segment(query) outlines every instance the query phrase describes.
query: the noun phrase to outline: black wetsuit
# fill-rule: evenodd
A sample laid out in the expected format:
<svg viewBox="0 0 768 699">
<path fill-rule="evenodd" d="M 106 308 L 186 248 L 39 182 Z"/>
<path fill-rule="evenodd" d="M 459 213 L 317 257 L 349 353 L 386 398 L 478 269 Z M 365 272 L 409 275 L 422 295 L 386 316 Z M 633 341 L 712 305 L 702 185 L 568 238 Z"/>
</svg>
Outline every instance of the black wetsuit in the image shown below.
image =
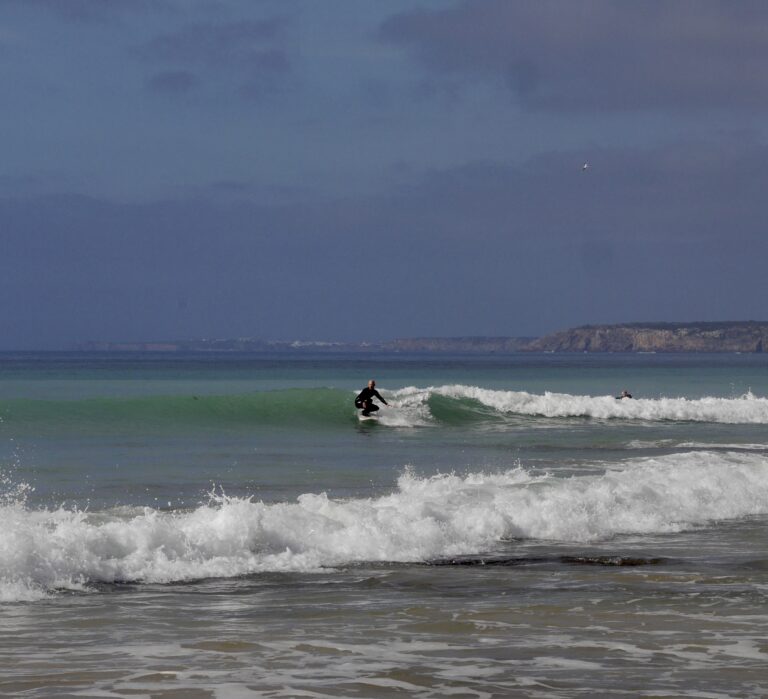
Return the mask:
<svg viewBox="0 0 768 699">
<path fill-rule="evenodd" d="M 376 397 L 386 405 L 388 405 L 385 399 L 373 388 L 365 387 L 355 399 L 355 407 L 361 409 L 364 416 L 368 416 L 372 412 L 379 411 L 379 406 L 373 403 L 372 399 Z"/>
</svg>

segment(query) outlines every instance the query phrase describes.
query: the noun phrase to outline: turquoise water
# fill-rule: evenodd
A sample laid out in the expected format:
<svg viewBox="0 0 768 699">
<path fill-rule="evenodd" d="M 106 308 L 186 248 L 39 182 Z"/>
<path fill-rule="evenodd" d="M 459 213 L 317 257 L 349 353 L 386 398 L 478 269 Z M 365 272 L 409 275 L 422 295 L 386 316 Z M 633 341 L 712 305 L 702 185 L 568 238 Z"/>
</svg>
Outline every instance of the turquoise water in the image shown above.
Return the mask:
<svg viewBox="0 0 768 699">
<path fill-rule="evenodd" d="M 312 356 L 295 357 L 41 354 L 6 354 L 0 365 L 0 695 L 17 696 L 235 696 L 518 696 L 522 697 L 651 696 L 758 697 L 768 692 L 765 603 L 768 586 L 768 357 L 761 355 L 515 355 L 508 357 Z M 351 400 L 371 377 L 389 403 L 375 423 L 359 423 Z M 615 400 L 625 387 L 635 398 Z M 44 623 L 47 643 L 37 643 Z"/>
</svg>

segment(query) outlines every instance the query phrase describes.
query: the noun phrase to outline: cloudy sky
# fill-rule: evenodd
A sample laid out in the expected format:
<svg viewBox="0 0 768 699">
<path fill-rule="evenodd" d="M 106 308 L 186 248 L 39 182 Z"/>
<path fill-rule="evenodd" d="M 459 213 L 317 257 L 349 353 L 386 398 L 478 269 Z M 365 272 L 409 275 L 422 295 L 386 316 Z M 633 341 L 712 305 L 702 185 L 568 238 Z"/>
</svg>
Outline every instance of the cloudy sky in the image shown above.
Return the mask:
<svg viewBox="0 0 768 699">
<path fill-rule="evenodd" d="M 268 339 L 373 340 L 415 336 L 536 335 L 579 324 L 652 320 L 768 319 L 768 6 L 765 2 L 541 0 L 0 0 L 0 349 L 67 348 L 86 340 L 134 340 L 244 336 Z"/>
</svg>

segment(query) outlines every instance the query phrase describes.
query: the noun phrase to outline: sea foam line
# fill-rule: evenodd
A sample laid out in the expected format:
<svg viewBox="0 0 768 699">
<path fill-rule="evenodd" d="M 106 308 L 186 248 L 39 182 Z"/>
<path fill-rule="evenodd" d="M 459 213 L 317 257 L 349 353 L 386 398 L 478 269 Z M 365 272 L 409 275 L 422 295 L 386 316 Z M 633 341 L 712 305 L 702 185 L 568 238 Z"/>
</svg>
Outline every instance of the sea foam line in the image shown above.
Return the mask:
<svg viewBox="0 0 768 699">
<path fill-rule="evenodd" d="M 625 461 L 602 474 L 564 478 L 551 475 L 533 475 L 520 467 L 500 473 L 440 474 L 424 478 L 407 470 L 399 477 L 397 491 L 380 498 L 335 500 L 323 494 L 304 494 L 294 502 L 268 504 L 247 498 L 216 497 L 192 511 L 169 513 L 147 508 L 132 516 L 66 510 L 31 510 L 22 502 L 0 505 L 0 600 L 32 598 L 59 588 L 81 589 L 91 583 L 125 581 L 158 583 L 274 571 L 318 571 L 324 567 L 376 561 L 420 562 L 446 556 L 490 552 L 506 539 L 531 539 L 592 542 L 623 534 L 653 534 L 675 532 L 721 520 L 768 513 L 768 459 L 764 455 L 735 452 L 692 452 Z"/>
<path fill-rule="evenodd" d="M 612 396 L 591 396 L 546 392 L 542 394 L 534 394 L 523 391 L 503 391 L 463 385 L 447 385 L 427 388 L 408 387 L 392 393 L 397 400 L 408 405 L 427 402 L 433 394 L 459 400 L 471 399 L 500 413 L 554 418 L 565 417 L 580 417 L 604 419 L 630 419 L 652 421 L 688 421 L 739 424 L 768 424 L 768 400 L 749 393 L 737 398 L 704 397 L 699 399 L 677 398 L 663 398 L 651 399 L 639 398 L 619 400 Z"/>
</svg>

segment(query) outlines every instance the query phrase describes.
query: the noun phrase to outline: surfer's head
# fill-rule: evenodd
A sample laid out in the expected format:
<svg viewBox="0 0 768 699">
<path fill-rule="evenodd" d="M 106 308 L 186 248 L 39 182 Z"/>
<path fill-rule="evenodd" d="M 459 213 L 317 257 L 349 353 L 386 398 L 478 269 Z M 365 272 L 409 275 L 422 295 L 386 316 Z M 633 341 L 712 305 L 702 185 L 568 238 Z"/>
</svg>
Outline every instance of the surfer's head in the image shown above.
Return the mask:
<svg viewBox="0 0 768 699">
<path fill-rule="evenodd" d="M 375 380 L 371 379 L 370 381 L 369 379 L 368 386 L 370 388 L 374 388 L 376 384 Z"/>
</svg>

